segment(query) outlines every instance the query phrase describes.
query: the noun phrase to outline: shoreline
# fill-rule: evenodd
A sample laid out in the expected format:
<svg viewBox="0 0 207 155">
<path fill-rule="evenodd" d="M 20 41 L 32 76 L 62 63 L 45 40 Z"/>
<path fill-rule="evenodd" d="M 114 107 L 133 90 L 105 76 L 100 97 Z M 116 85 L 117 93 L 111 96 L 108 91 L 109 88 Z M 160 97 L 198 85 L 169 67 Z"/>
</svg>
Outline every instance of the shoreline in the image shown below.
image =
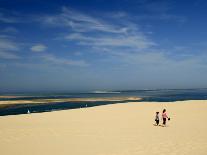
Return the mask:
<svg viewBox="0 0 207 155">
<path fill-rule="evenodd" d="M 157 104 L 161 103 L 172 104 L 178 102 L 180 102 L 207 101 L 207 100 L 185 100 L 158 102 L 160 101 L 146 101 L 141 98 L 133 97 L 104 97 L 100 98 L 74 98 L 54 99 L 38 99 L 24 100 L 20 100 L 0 101 L 0 115 L 0 116 L 19 115 L 30 113 L 41 113 L 58 111 L 67 110 L 77 109 L 84 108 L 88 108 L 100 106 L 118 104 L 127 104 L 132 102 L 133 103 L 139 102 L 140 103 L 145 103 L 149 104 L 150 103 Z M 1 104 L 2 101 L 3 104 Z"/>
<path fill-rule="evenodd" d="M 83 107 L 91 106 L 95 106 L 107 104 L 115 104 L 119 102 L 139 101 L 142 98 L 134 97 L 96 97 L 91 98 L 72 98 L 52 99 L 36 99 L 12 100 L 0 101 L 0 116 L 11 115 L 21 114 L 25 113 L 30 109 L 38 113 L 38 112 L 51 111 L 65 109 L 71 109 Z"/>
</svg>

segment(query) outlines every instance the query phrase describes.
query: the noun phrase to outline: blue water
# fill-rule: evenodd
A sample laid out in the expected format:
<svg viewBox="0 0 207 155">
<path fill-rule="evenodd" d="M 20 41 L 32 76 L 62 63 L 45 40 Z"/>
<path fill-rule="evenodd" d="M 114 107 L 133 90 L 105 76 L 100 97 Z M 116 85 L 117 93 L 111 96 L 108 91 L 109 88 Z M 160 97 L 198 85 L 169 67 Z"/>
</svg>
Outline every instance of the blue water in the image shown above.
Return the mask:
<svg viewBox="0 0 207 155">
<path fill-rule="evenodd" d="M 0 94 L 2 95 L 6 95 L 23 96 L 23 97 L 12 99 L 6 98 L 4 99 L 0 99 L 1 100 L 12 100 L 33 99 L 46 99 L 69 98 L 79 98 L 102 97 L 131 97 L 129 96 L 137 97 L 141 97 L 142 99 L 143 100 L 137 102 L 141 102 L 145 101 L 164 102 L 181 101 L 186 100 L 207 100 L 207 89 L 172 89 L 163 89 L 161 90 L 132 90 L 124 91 L 104 92 L 100 92 L 78 93 L 29 93 L 7 94 Z M 25 114 L 28 110 L 29 109 L 31 113 L 46 112 L 50 111 L 67 109 L 84 108 L 103 105 L 120 103 L 121 102 L 104 101 L 101 101 L 97 102 L 67 102 L 61 103 L 39 104 L 31 104 L 17 105 L 13 107 L 9 108 L 4 108 L 0 109 L 0 116 L 9 115 Z M 125 103 L 128 101 L 124 101 L 121 103 Z"/>
</svg>

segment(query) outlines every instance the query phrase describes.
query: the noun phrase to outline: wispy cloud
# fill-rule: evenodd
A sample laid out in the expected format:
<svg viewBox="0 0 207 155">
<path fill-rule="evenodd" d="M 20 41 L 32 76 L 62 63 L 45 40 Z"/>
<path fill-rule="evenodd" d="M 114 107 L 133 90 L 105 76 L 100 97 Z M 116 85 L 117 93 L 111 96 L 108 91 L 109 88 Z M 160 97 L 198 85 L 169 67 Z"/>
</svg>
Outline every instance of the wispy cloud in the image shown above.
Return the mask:
<svg viewBox="0 0 207 155">
<path fill-rule="evenodd" d="M 8 24 L 15 23 L 19 22 L 18 17 L 8 16 L 0 12 L 0 22 L 5 23 L 10 23 Z"/>
<path fill-rule="evenodd" d="M 98 47 L 96 46 L 107 47 L 107 48 L 110 47 L 116 48 L 127 47 L 131 50 L 132 49 L 138 49 L 136 50 L 150 47 L 157 44 L 153 42 L 148 39 L 143 35 L 116 35 L 108 36 L 110 35 L 104 36 L 98 36 L 88 37 L 83 35 L 79 33 L 74 33 L 76 34 L 70 34 L 64 37 L 68 40 L 73 41 L 77 41 L 78 44 L 83 45 L 88 45 L 92 47 Z"/>
<path fill-rule="evenodd" d="M 67 27 L 74 31 L 79 32 L 86 32 L 97 31 L 101 32 L 118 33 L 125 33 L 126 31 L 127 30 L 123 27 L 112 25 L 103 20 L 99 19 L 94 17 L 77 11 L 70 8 L 64 7 L 62 7 L 62 9 L 60 13 L 55 15 L 48 15 L 43 17 L 42 19 L 43 23 L 48 24 L 46 25 L 56 26 Z"/>
<path fill-rule="evenodd" d="M 1 51 L 1 48 L 0 51 L 0 59 L 17 59 L 21 58 L 17 55 L 13 53 L 6 51 Z"/>
<path fill-rule="evenodd" d="M 58 65 L 64 65 L 75 66 L 84 67 L 89 66 L 89 64 L 83 60 L 77 60 L 62 58 L 60 58 L 51 54 L 48 54 L 46 53 L 40 56 L 41 57 L 43 61 Z"/>
<path fill-rule="evenodd" d="M 156 42 L 149 38 L 141 29 L 140 23 L 136 19 L 145 20 L 158 20 L 162 19 L 171 20 L 179 20 L 183 22 L 184 18 L 173 15 L 166 13 L 168 9 L 165 5 L 161 6 L 163 11 L 153 10 L 153 6 L 158 4 L 154 3 L 145 7 L 149 10 L 155 14 L 141 14 L 136 17 L 132 16 L 125 12 L 114 12 L 107 14 L 107 13 L 97 16 L 75 10 L 68 7 L 62 7 L 60 11 L 55 14 L 41 15 L 41 17 L 36 18 L 32 19 L 32 22 L 40 22 L 45 24 L 48 26 L 61 27 L 64 32 L 59 32 L 63 35 L 62 39 L 66 40 L 70 45 L 82 47 L 86 46 L 92 51 L 105 51 L 109 54 L 125 60 L 130 60 L 127 62 L 136 62 L 138 61 L 143 63 L 146 62 L 150 63 L 150 57 L 153 57 L 154 63 L 160 61 L 164 62 L 167 58 L 164 53 L 154 52 L 154 47 L 159 46 Z M 36 44 L 29 49 L 34 52 L 43 52 L 42 57 L 45 61 L 52 63 L 69 65 L 82 66 L 86 66 L 88 65 L 85 61 L 81 60 L 70 60 L 52 55 L 53 54 L 47 54 L 42 51 L 47 51 L 47 47 L 43 44 Z M 9 23 L 13 23 L 18 22 L 17 17 L 6 16 L 0 12 L 0 21 Z M 6 58 L 5 53 L 12 53 L 8 51 L 15 51 L 16 46 L 10 42 L 10 44 L 0 45 L 2 50 L 4 48 L 3 54 Z M 16 30 L 8 27 L 6 31 L 14 31 Z M 11 54 L 8 58 L 12 58 Z M 58 30 L 53 32 L 58 33 Z M 33 15 L 34 18 L 38 16 Z M 138 54 L 130 53 L 134 52 Z M 144 1 L 142 4 L 145 5 Z"/>
<path fill-rule="evenodd" d="M 114 52 L 111 58 L 108 59 L 110 59 L 118 61 L 121 64 L 126 64 L 130 66 L 146 68 L 147 69 L 148 68 L 167 69 L 172 71 L 177 70 L 183 70 L 193 68 L 191 69 L 198 68 L 203 68 L 207 69 L 207 61 L 205 60 L 206 54 L 198 55 L 190 55 L 180 56 L 179 54 L 177 59 L 175 55 L 174 54 L 173 58 L 171 54 L 164 50 L 150 50 L 152 51 L 144 52 L 146 51 L 140 52 Z"/>
<path fill-rule="evenodd" d="M 11 40 L 4 38 L 0 38 L 0 59 L 17 59 L 21 58 L 19 56 L 14 53 L 19 50 L 19 48 L 17 44 Z"/>
<path fill-rule="evenodd" d="M 18 45 L 14 42 L 8 39 L 1 39 L 0 37 L 0 49 L 4 50 L 13 51 L 18 51 L 19 49 Z"/>
<path fill-rule="evenodd" d="M 107 48 L 114 50 L 114 48 L 118 49 L 123 48 L 128 48 L 133 51 L 141 49 L 145 49 L 156 45 L 156 43 L 148 38 L 139 28 L 140 27 L 136 22 L 130 21 L 127 14 L 122 12 L 113 13 L 113 17 L 112 15 L 106 17 L 105 15 L 97 17 L 65 7 L 63 7 L 60 13 L 52 15 L 45 16 L 42 18 L 42 22 L 48 25 L 55 26 L 59 26 L 68 29 L 71 33 L 64 36 L 64 39 L 77 45 L 86 46 L 90 47 L 94 49 L 98 47 Z"/>
<path fill-rule="evenodd" d="M 30 48 L 31 51 L 36 52 L 42 52 L 46 50 L 47 48 L 48 47 L 42 44 L 37 44 L 35 45 Z"/>
<path fill-rule="evenodd" d="M 43 52 L 46 51 L 47 48 L 48 47 L 42 44 L 38 44 L 36 45 L 35 45 L 30 48 L 32 50 L 30 51 L 36 52 L 40 52 L 41 54 L 39 56 L 40 60 L 44 61 L 45 62 L 50 64 L 61 65 L 65 65 L 74 66 L 85 67 L 89 65 L 88 63 L 87 63 L 83 60 L 78 60 L 68 59 L 60 57 L 58 57 L 50 53 Z"/>
</svg>

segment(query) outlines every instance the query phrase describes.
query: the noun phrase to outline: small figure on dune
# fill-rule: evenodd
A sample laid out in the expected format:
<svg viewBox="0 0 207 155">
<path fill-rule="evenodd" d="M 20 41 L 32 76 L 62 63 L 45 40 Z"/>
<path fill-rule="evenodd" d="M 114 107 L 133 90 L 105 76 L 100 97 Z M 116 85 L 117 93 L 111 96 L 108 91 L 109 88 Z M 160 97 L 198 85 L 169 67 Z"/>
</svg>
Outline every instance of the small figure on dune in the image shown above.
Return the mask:
<svg viewBox="0 0 207 155">
<path fill-rule="evenodd" d="M 155 119 L 156 124 L 154 125 L 158 126 L 159 124 L 159 112 L 156 112 Z"/>
<path fill-rule="evenodd" d="M 167 116 L 166 109 L 163 109 L 162 115 L 163 123 L 163 127 L 167 125 L 166 124 L 167 118 L 169 120 L 171 119 Z"/>
</svg>

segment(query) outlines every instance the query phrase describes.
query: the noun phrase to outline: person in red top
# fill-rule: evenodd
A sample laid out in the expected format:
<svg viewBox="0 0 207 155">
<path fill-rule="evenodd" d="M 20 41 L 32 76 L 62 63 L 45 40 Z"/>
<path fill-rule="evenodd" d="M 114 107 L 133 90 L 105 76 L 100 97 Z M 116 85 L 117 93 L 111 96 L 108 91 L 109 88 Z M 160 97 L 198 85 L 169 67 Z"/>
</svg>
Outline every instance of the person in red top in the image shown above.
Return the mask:
<svg viewBox="0 0 207 155">
<path fill-rule="evenodd" d="M 169 117 L 167 116 L 166 109 L 163 109 L 162 116 L 163 122 L 163 126 L 166 126 L 167 117 L 169 120 Z"/>
</svg>

